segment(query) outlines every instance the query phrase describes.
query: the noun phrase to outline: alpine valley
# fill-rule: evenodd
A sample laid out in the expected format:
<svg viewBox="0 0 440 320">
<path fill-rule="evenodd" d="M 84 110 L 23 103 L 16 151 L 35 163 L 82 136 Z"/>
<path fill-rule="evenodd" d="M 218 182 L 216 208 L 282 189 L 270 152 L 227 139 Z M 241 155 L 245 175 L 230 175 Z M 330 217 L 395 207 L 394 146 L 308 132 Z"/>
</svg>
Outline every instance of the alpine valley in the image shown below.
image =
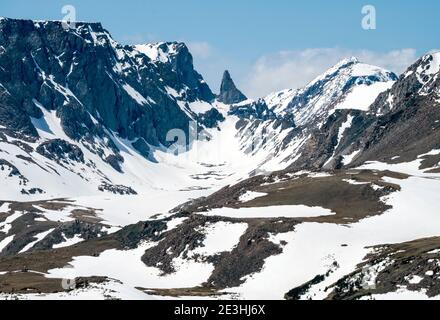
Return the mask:
<svg viewBox="0 0 440 320">
<path fill-rule="evenodd" d="M 229 72 L 225 70 L 219 94 L 214 93 L 194 67 L 192 54 L 184 43 L 167 42 L 129 46 L 117 43 L 99 23 L 76 23 L 75 28 L 64 28 L 62 22 L 0 18 L 0 299 L 280 299 L 439 299 L 440 295 L 440 52 L 430 52 L 416 61 L 401 75 L 351 58 L 344 59 L 304 87 L 284 90 L 253 101 L 237 88 Z"/>
</svg>

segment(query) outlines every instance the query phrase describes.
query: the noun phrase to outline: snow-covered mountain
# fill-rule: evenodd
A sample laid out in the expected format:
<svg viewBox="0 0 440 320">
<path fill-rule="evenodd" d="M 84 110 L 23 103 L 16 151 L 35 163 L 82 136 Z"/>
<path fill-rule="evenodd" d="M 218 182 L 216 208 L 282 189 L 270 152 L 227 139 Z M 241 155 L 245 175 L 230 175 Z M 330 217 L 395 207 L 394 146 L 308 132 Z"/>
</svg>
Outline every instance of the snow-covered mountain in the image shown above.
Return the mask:
<svg viewBox="0 0 440 320">
<path fill-rule="evenodd" d="M 423 56 L 417 61 L 387 90 L 380 94 L 367 111 L 350 110 L 342 110 L 333 114 L 320 129 L 314 132 L 310 140 L 301 151 L 301 157 L 292 166 L 298 168 L 314 167 L 337 168 L 344 166 L 358 166 L 368 161 L 377 161 L 397 163 L 411 161 L 422 155 L 430 152 L 439 148 L 439 119 L 438 108 L 439 104 L 438 93 L 439 88 L 438 75 L 438 52 Z"/>
<path fill-rule="evenodd" d="M 340 62 L 309 83 L 306 87 L 299 90 L 293 94 L 292 91 L 282 92 L 275 96 L 273 94 L 266 98 L 269 104 L 275 111 L 283 113 L 292 113 L 295 118 L 295 122 L 300 126 L 313 121 L 321 122 L 329 116 L 335 109 L 357 109 L 366 111 L 380 93 L 390 88 L 397 79 L 397 76 L 393 73 L 378 67 L 362 63 L 354 57 L 340 61 Z M 293 95 L 287 103 L 286 96 Z M 276 101 L 275 97 L 281 100 L 280 102 Z"/>
<path fill-rule="evenodd" d="M 184 43 L 170 42 L 122 46 L 98 23 L 77 23 L 75 29 L 64 29 L 60 22 L 0 19 L 0 25 L 0 182 L 0 297 L 43 298 L 54 297 L 115 298 L 185 297 L 298 299 L 321 298 L 346 299 L 394 294 L 405 296 L 415 292 L 423 298 L 438 295 L 437 266 L 440 251 L 438 210 L 440 130 L 440 53 L 430 53 L 417 60 L 402 76 L 348 57 L 303 87 L 288 89 L 255 100 L 247 99 L 226 70 L 217 96 L 194 68 L 192 55 Z"/>
<path fill-rule="evenodd" d="M 345 109 L 366 111 L 371 112 L 369 108 L 379 94 L 391 88 L 397 79 L 395 74 L 384 69 L 359 62 L 355 57 L 343 60 L 312 81 L 302 89 L 289 89 L 274 93 L 256 101 L 246 101 L 231 108 L 233 114 L 245 115 L 250 114 L 252 119 L 266 120 L 256 125 L 255 121 L 250 121 L 244 131 L 247 135 L 242 139 L 245 146 L 248 140 L 247 134 L 254 131 L 253 138 L 262 136 L 270 145 L 262 147 L 269 156 L 264 160 L 270 163 L 276 162 L 277 166 L 281 164 L 289 165 L 300 157 L 305 143 L 310 140 L 313 131 L 321 128 L 330 116 Z M 262 151 L 258 148 L 255 152 Z"/>
<path fill-rule="evenodd" d="M 314 128 L 322 123 L 335 109 L 349 107 L 366 108 L 378 93 L 391 86 L 397 76 L 385 70 L 360 63 L 353 58 L 342 61 L 302 89 L 277 93 L 256 101 L 248 100 L 236 87 L 228 71 L 224 74 L 218 102 L 202 77 L 194 68 L 191 54 L 184 44 L 175 42 L 125 46 L 118 44 L 100 24 L 77 23 L 75 29 L 64 30 L 61 22 L 42 22 L 8 19 L 3 19 L 1 23 L 2 33 L 0 63 L 2 68 L 0 76 L 1 102 L 0 116 L 3 150 L 9 150 L 2 158 L 6 164 L 5 179 L 11 182 L 11 188 L 3 196 L 25 198 L 74 196 L 105 191 L 134 194 L 174 183 L 152 178 L 159 172 L 173 172 L 170 176 L 202 175 L 206 168 L 198 166 L 190 172 L 176 170 L 174 160 L 164 153 L 174 140 L 173 132 L 180 129 L 186 136 L 177 146 L 181 152 L 193 146 L 193 140 L 202 145 L 203 152 L 197 152 L 196 164 L 213 162 L 213 154 L 222 156 L 214 160 L 215 164 L 226 163 L 229 169 L 221 174 L 239 179 L 261 171 L 281 170 L 299 157 L 298 152 Z M 197 140 L 202 129 L 213 143 L 207 144 Z M 230 141 L 227 150 L 219 151 L 222 141 Z M 359 103 L 352 106 L 353 95 L 360 96 Z M 195 187 L 189 182 L 179 186 L 183 188 Z M 22 38 L 21 42 L 14 41 L 16 35 Z M 195 154 L 196 148 L 192 148 L 189 154 Z M 12 171 L 20 173 L 11 176 Z"/>
<path fill-rule="evenodd" d="M 119 45 L 99 23 L 77 23 L 75 29 L 64 30 L 61 22 L 44 22 L 8 19 L 1 19 L 0 24 L 1 33 L 0 44 L 0 134 L 4 177 L 10 184 L 10 188 L 2 191 L 2 198 L 12 198 L 40 194 L 53 197 L 107 191 L 122 193 L 134 193 L 136 188 L 151 180 L 142 168 L 158 161 L 154 159 L 154 150 L 163 150 L 174 141 L 166 135 L 172 130 L 181 130 L 189 137 L 191 129 L 196 131 L 209 127 L 215 127 L 223 116 L 210 105 L 214 96 L 202 78 L 193 68 L 191 54 L 183 43 L 168 43 L 150 47 L 148 52 L 144 46 L 131 47 Z M 167 62 L 148 57 L 155 49 L 158 54 L 167 55 Z M 190 121 L 197 121 L 199 128 L 190 128 Z"/>
</svg>

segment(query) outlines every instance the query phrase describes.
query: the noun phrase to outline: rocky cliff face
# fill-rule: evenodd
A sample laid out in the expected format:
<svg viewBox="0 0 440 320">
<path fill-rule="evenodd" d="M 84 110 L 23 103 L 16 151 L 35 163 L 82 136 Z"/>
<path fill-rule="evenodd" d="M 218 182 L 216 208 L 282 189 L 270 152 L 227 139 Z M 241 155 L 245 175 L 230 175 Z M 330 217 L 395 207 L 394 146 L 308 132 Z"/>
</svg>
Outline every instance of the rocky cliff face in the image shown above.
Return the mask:
<svg viewBox="0 0 440 320">
<path fill-rule="evenodd" d="M 1 19 L 0 27 L 0 123 L 4 128 L 31 138 L 38 137 L 37 131 L 31 120 L 43 117 L 43 111 L 55 112 L 67 136 L 76 141 L 84 140 L 91 144 L 96 144 L 96 139 L 111 141 L 110 136 L 113 132 L 122 138 L 135 142 L 140 139 L 152 145 L 167 145 L 166 134 L 170 129 L 176 128 L 188 131 L 188 120 L 198 117 L 195 113 L 183 107 L 172 93 L 178 92 L 185 102 L 192 102 L 198 100 L 209 101 L 213 99 L 213 94 L 201 77 L 193 68 L 191 55 L 184 44 L 173 43 L 167 52 L 168 62 L 155 61 L 134 47 L 120 45 L 111 38 L 110 34 L 97 23 L 77 23 L 75 29 L 64 30 L 61 22 L 36 22 L 23 20 Z M 161 50 L 168 46 L 164 44 L 156 49 Z"/>
<path fill-rule="evenodd" d="M 162 76 L 166 83 L 172 87 L 177 92 L 182 92 L 181 98 L 189 102 L 193 102 L 198 100 L 203 101 L 210 102 L 214 100 L 215 96 L 201 75 L 194 69 L 193 58 L 188 48 L 184 43 L 174 42 L 160 42 L 160 43 L 140 45 L 135 45 L 134 48 L 140 52 L 145 54 L 153 61 L 162 68 Z"/>
<path fill-rule="evenodd" d="M 439 76 L 440 72 L 440 53 L 432 53 L 424 56 L 417 61 L 404 73 L 390 90 L 380 95 L 371 108 L 381 114 L 364 133 L 359 143 L 362 151 L 353 164 L 374 160 L 389 162 L 406 162 L 415 160 L 418 156 L 440 148 L 440 81 Z"/>
<path fill-rule="evenodd" d="M 134 46 L 124 46 L 116 42 L 100 23 L 76 23 L 75 29 L 64 29 L 61 22 L 49 21 L 36 21 L 1 18 L 0 23 L 0 143 L 1 159 L 9 163 L 21 172 L 25 168 L 34 168 L 21 176 L 26 177 L 26 186 L 18 178 L 11 182 L 11 195 L 15 189 L 19 196 L 34 188 L 56 191 L 69 180 L 69 190 L 86 190 L 85 183 L 93 189 L 120 190 L 125 182 L 114 184 L 115 179 L 122 179 L 120 174 L 137 175 L 125 158 L 139 155 L 149 162 L 157 162 L 153 154 L 154 150 L 163 150 L 175 141 L 166 134 L 176 129 L 189 135 L 191 121 L 199 122 L 197 129 L 216 127 L 224 118 L 213 106 L 214 95 L 199 73 L 194 69 L 192 56 L 185 44 L 176 42 Z M 46 189 L 43 185 L 53 178 L 51 185 Z M 32 172 L 38 172 L 31 180 Z M 12 180 L 13 176 L 6 175 L 7 179 Z"/>
</svg>

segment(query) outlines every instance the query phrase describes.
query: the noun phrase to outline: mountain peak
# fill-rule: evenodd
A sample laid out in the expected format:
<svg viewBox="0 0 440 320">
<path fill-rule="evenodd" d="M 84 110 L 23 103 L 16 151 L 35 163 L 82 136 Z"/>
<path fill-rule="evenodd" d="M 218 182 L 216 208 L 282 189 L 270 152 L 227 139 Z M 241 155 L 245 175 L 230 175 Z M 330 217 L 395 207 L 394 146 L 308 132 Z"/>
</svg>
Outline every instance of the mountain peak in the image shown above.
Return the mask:
<svg viewBox="0 0 440 320">
<path fill-rule="evenodd" d="M 397 80 L 398 77 L 394 73 L 383 68 L 368 64 L 360 62 L 361 61 L 357 58 L 353 56 L 352 57 L 346 58 L 340 61 L 336 64 L 310 82 L 307 87 L 313 86 L 323 81 L 328 81 L 333 79 L 336 77 L 346 77 L 348 82 L 349 78 L 358 78 L 362 77 L 374 79 L 380 81 Z"/>
<path fill-rule="evenodd" d="M 247 100 L 247 98 L 235 85 L 228 70 L 225 70 L 223 76 L 221 85 L 220 89 L 220 93 L 218 97 L 218 100 L 226 104 L 232 104 L 241 102 Z"/>
<path fill-rule="evenodd" d="M 353 56 L 347 58 L 345 58 L 340 61 L 337 65 L 342 65 L 353 64 L 360 63 L 360 61 L 357 57 Z"/>
<path fill-rule="evenodd" d="M 172 81 L 182 84 L 193 91 L 191 95 L 187 91 L 187 99 L 193 101 L 200 99 L 208 102 L 214 100 L 215 96 L 201 75 L 194 69 L 193 58 L 186 44 L 182 42 L 158 42 L 156 43 L 151 43 L 136 45 L 133 46 L 134 49 L 150 58 L 155 63 L 159 63 L 165 65 L 169 65 L 178 77 Z"/>
<path fill-rule="evenodd" d="M 348 68 L 354 65 L 360 64 L 361 63 L 357 57 L 351 56 L 352 57 L 345 58 L 341 60 L 330 68 L 328 69 L 326 73 L 333 73 L 339 71 L 337 70 Z"/>
</svg>

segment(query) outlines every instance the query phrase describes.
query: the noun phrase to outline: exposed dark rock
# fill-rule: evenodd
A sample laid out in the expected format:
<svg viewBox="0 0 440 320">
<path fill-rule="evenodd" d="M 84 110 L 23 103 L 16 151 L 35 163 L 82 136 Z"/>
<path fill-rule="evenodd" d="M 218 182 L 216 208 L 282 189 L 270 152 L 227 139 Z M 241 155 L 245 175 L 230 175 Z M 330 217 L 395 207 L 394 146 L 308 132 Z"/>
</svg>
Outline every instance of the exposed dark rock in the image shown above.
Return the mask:
<svg viewBox="0 0 440 320">
<path fill-rule="evenodd" d="M 163 43 L 159 49 L 167 52 L 169 59 L 167 63 L 153 62 L 145 55 L 130 46 L 122 46 L 114 41 L 106 30 L 98 23 L 86 23 L 78 22 L 75 29 L 64 30 L 60 22 L 36 22 L 27 20 L 1 19 L 0 24 L 0 44 L 2 48 L 0 61 L 0 124 L 21 137 L 38 137 L 37 132 L 31 121 L 31 117 L 40 119 L 42 115 L 41 109 L 54 110 L 61 121 L 62 128 L 71 139 L 85 142 L 88 146 L 112 140 L 107 132 L 113 132 L 128 140 L 143 139 L 146 143 L 156 146 L 170 144 L 166 139 L 166 133 L 171 129 L 180 129 L 187 132 L 190 119 L 177 103 L 176 99 L 167 93 L 167 86 L 182 93 L 182 100 L 190 102 L 198 100 L 207 101 L 213 100 L 214 96 L 201 76 L 194 69 L 192 57 L 184 43 Z M 99 154 L 99 145 L 90 149 Z M 109 145 L 112 150 L 116 147 Z"/>
<path fill-rule="evenodd" d="M 260 271 L 267 257 L 281 253 L 281 247 L 268 240 L 269 233 L 281 233 L 293 230 L 297 222 L 292 219 L 285 219 L 284 223 L 276 219 L 238 219 L 219 217 L 211 217 L 200 215 L 191 215 L 181 224 L 171 231 L 163 230 L 156 232 L 157 245 L 145 251 L 142 260 L 147 266 L 159 268 L 165 275 L 175 272 L 173 260 L 178 257 L 185 259 L 211 263 L 215 266 L 215 270 L 203 287 L 220 289 L 240 285 L 243 281 L 244 276 Z M 202 230 L 209 225 L 222 221 L 233 223 L 247 223 L 250 227 L 241 237 L 238 244 L 231 252 L 224 252 L 210 256 L 205 256 L 189 254 L 195 249 L 203 246 L 206 235 Z M 179 217 L 175 214 L 174 218 Z"/>
<path fill-rule="evenodd" d="M 7 167 L 11 170 L 10 171 L 9 175 L 10 177 L 15 176 L 20 176 L 21 174 L 19 170 L 9 162 L 3 159 L 0 159 L 0 170 L 4 171 L 6 166 Z"/>
<path fill-rule="evenodd" d="M 317 275 L 317 276 L 308 282 L 298 287 L 291 290 L 287 293 L 284 296 L 286 300 L 300 300 L 303 295 L 307 293 L 310 288 L 314 285 L 319 283 L 325 280 L 326 276 L 324 275 Z"/>
<path fill-rule="evenodd" d="M 22 215 L 13 221 L 11 230 L 8 233 L 15 236 L 6 246 L 0 253 L 0 256 L 8 256 L 19 253 L 22 250 L 29 244 L 30 244 L 37 240 L 36 236 L 41 233 L 48 231 L 55 227 L 58 224 L 54 222 L 40 222 L 36 223 L 34 219 L 38 217 L 37 213 L 31 212 Z"/>
<path fill-rule="evenodd" d="M 282 245 L 275 244 L 268 239 L 270 233 L 275 234 L 293 231 L 298 222 L 294 219 L 284 219 L 281 221 L 278 219 L 264 219 L 260 220 L 244 219 L 243 221 L 248 223 L 249 227 L 241 237 L 237 246 L 230 252 L 225 252 L 217 256 L 212 257 L 210 261 L 214 263 L 215 268 L 213 272 L 205 285 L 208 287 L 213 287 L 221 289 L 238 286 L 244 283 L 245 277 L 254 273 L 260 272 L 264 265 L 265 261 L 268 257 L 283 253 Z"/>
<path fill-rule="evenodd" d="M 75 162 L 84 163 L 84 155 L 82 151 L 79 147 L 61 139 L 54 139 L 42 143 L 36 148 L 36 152 L 40 154 L 49 159 L 54 160 L 58 162 L 68 162 L 72 161 Z"/>
<path fill-rule="evenodd" d="M 3 68 L 0 68 L 0 125 L 14 132 L 16 136 L 26 140 L 31 139 L 38 136 L 38 134 L 31 122 L 26 109 L 21 106 L 17 95 L 8 91 L 2 83 L 4 83 L 6 75 Z M 4 59 L 5 54 L 0 54 L 0 66 L 2 66 L 2 62 Z M 1 37 L 0 42 L 1 44 Z"/>
<path fill-rule="evenodd" d="M 241 91 L 237 89 L 228 71 L 226 70 L 223 75 L 223 77 L 220 89 L 220 93 L 218 97 L 218 100 L 226 104 L 233 104 L 241 102 L 247 100 L 247 98 Z"/>
<path fill-rule="evenodd" d="M 8 169 L 10 171 L 8 175 L 10 177 L 18 177 L 20 180 L 20 185 L 25 185 L 28 183 L 28 179 L 21 174 L 21 173 L 14 165 L 7 161 L 3 159 L 0 159 L 0 170 L 3 171 Z"/>
<path fill-rule="evenodd" d="M 120 165 L 120 163 L 122 163 L 124 162 L 124 158 L 119 154 L 114 155 L 113 153 L 105 158 L 105 162 L 106 162 L 111 166 L 117 171 L 122 173 L 122 169 Z"/>
<path fill-rule="evenodd" d="M 399 156 L 396 162 L 407 162 L 415 160 L 420 155 L 440 148 L 440 104 L 439 100 L 433 95 L 421 95 L 417 92 L 407 91 L 405 92 L 395 93 L 406 97 L 387 113 L 379 117 L 367 128 L 362 136 L 358 139 L 362 148 L 362 153 L 356 159 L 352 165 L 357 165 L 366 161 L 370 161 L 375 160 L 385 162 L 390 162 L 392 158 Z M 389 94 L 395 91 L 404 91 L 407 79 L 403 79 L 403 83 L 397 82 Z M 440 78 L 432 85 L 437 88 L 440 88 Z M 376 105 L 381 102 L 381 97 L 379 97 L 374 108 L 380 108 Z M 386 109 L 388 105 L 382 105 L 381 109 Z"/>
<path fill-rule="evenodd" d="M 125 227 L 121 230 L 114 234 L 114 237 L 121 243 L 124 248 L 129 249 L 133 249 L 137 247 L 142 240 L 146 240 L 159 241 L 160 237 L 162 231 L 166 230 L 166 221 L 160 220 L 156 220 L 154 221 L 150 221 L 140 222 L 136 224 Z"/>
<path fill-rule="evenodd" d="M 290 167 L 291 170 L 295 170 L 310 169 L 314 170 L 322 168 L 327 169 L 340 169 L 344 164 L 342 161 L 342 154 L 349 154 L 354 151 L 359 150 L 361 143 L 356 141 L 363 135 L 365 131 L 375 120 L 374 116 L 358 110 L 336 110 L 327 120 L 323 126 L 312 131 L 310 137 L 301 150 L 301 155 Z M 347 121 L 349 117 L 352 117 L 352 122 L 350 127 L 344 131 L 340 141 L 338 141 L 339 137 L 339 131 L 342 125 Z M 333 161 L 328 160 L 333 157 Z"/>
<path fill-rule="evenodd" d="M 218 127 L 219 123 L 225 120 L 225 118 L 217 109 L 213 108 L 208 111 L 202 114 L 199 114 L 199 123 L 207 128 L 213 128 Z"/>
<path fill-rule="evenodd" d="M 22 194 L 29 195 L 43 194 L 46 192 L 40 188 L 31 188 L 27 190 L 26 189 L 22 189 L 21 192 Z"/>
<path fill-rule="evenodd" d="M 114 194 L 125 195 L 136 195 L 137 193 L 135 190 L 130 187 L 125 186 L 121 185 L 113 185 L 106 182 L 103 182 L 98 188 L 99 191 L 104 192 L 110 192 Z"/>
<path fill-rule="evenodd" d="M 54 245 L 61 244 L 66 241 L 76 236 L 81 237 L 84 241 L 97 238 L 103 236 L 107 234 L 103 225 L 99 224 L 93 224 L 78 220 L 67 222 L 63 223 L 54 230 L 43 239 L 36 243 L 29 251 L 40 250 L 47 250 L 53 248 Z"/>
<path fill-rule="evenodd" d="M 206 236 L 201 231 L 197 231 L 198 227 L 203 226 L 210 221 L 216 221 L 219 219 L 200 216 L 191 216 L 188 221 L 180 225 L 172 232 L 164 234 L 163 238 L 158 245 L 147 250 L 142 257 L 142 261 L 148 266 L 157 267 L 165 274 L 173 273 L 175 270 L 172 261 L 176 257 L 181 256 L 188 259 L 187 255 L 188 251 L 192 250 L 200 246 Z"/>
<path fill-rule="evenodd" d="M 228 114 L 237 116 L 244 119 L 248 119 L 265 121 L 278 119 L 278 115 L 276 115 L 273 111 L 269 109 L 266 103 L 262 98 L 245 105 L 232 105 L 228 113 Z"/>
<path fill-rule="evenodd" d="M 195 101 L 198 99 L 204 101 L 212 101 L 215 97 L 209 87 L 198 72 L 194 69 L 193 62 L 193 58 L 188 48 L 184 43 L 174 42 L 165 42 L 157 45 L 157 50 L 159 50 L 168 56 L 169 59 L 166 64 L 159 60 L 155 61 L 165 69 L 163 75 L 167 83 L 177 91 L 184 90 L 184 100 L 191 102 Z M 170 65 L 172 69 L 168 69 Z"/>
<path fill-rule="evenodd" d="M 22 141 L 18 140 L 13 140 L 9 142 L 18 147 L 27 153 L 30 153 L 34 151 L 34 148 L 28 144 Z M 17 155 L 17 157 L 20 157 L 20 155 Z M 21 157 L 23 157 L 22 155 Z"/>
<path fill-rule="evenodd" d="M 404 243 L 376 246 L 373 248 L 372 253 L 366 256 L 362 263 L 358 265 L 355 271 L 337 281 L 329 289 L 329 294 L 327 299 L 340 300 L 352 300 L 362 298 L 367 298 L 375 294 L 383 294 L 397 291 L 400 288 L 404 287 L 408 290 L 418 292 L 425 290 L 428 297 L 438 296 L 440 293 L 440 267 L 438 263 L 440 256 L 439 252 L 440 244 L 440 239 L 437 237 L 432 238 L 420 239 Z M 411 282 L 412 277 L 419 277 L 421 281 L 412 283 Z M 373 273 L 374 278 L 370 278 Z"/>
<path fill-rule="evenodd" d="M 293 114 L 286 114 L 276 120 L 274 124 L 274 128 L 278 128 L 280 125 L 281 129 L 281 130 L 285 130 L 289 128 L 294 128 L 296 127 L 295 118 Z"/>
</svg>

